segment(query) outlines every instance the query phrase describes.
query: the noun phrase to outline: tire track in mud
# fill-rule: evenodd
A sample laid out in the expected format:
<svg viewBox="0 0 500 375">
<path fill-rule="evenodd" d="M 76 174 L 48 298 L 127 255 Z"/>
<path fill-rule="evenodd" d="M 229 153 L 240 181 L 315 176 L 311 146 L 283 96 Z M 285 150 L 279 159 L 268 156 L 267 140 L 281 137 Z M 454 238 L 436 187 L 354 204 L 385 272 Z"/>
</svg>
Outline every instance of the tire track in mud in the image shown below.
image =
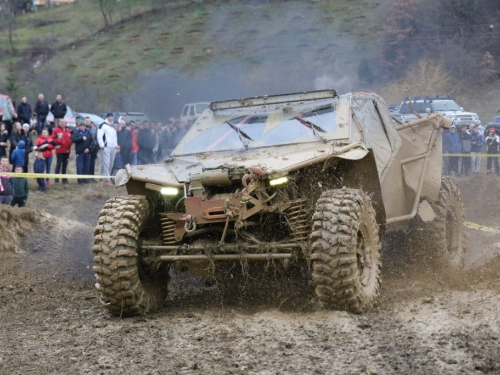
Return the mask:
<svg viewBox="0 0 500 375">
<path fill-rule="evenodd" d="M 44 272 L 51 276 L 60 280 L 69 281 L 92 281 L 93 275 L 91 268 L 93 259 L 91 249 L 93 242 L 93 231 L 90 225 L 51 216 L 35 225 L 30 235 L 23 240 L 20 247 L 26 252 L 26 258 L 25 267 L 33 271 Z"/>
</svg>

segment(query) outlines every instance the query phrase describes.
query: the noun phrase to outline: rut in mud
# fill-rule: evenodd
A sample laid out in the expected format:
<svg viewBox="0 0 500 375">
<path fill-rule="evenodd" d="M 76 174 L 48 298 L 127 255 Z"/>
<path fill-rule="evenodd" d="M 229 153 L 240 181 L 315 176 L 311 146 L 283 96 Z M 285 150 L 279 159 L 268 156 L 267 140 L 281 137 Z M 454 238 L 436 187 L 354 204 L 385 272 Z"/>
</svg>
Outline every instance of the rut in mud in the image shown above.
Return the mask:
<svg viewBox="0 0 500 375">
<path fill-rule="evenodd" d="M 93 241 L 92 211 L 95 223 L 107 192 L 100 192 L 94 203 L 74 199 L 83 192 L 75 190 L 58 193 L 59 197 L 73 202 L 71 210 L 47 203 L 46 207 L 50 214 L 29 207 L 24 209 L 0 208 L 1 239 L 7 238 L 13 246 L 0 247 L 0 373 L 25 374 L 103 373 L 200 374 L 210 373 L 231 374 L 286 374 L 305 373 L 332 374 L 336 373 L 359 374 L 500 373 L 500 342 L 500 263 L 494 255 L 499 235 L 467 230 L 468 248 L 465 271 L 445 277 L 404 254 L 404 240 L 389 237 L 391 252 L 383 252 L 389 244 L 383 243 L 382 256 L 383 271 L 380 303 L 371 311 L 360 316 L 344 312 L 317 310 L 313 285 L 305 278 L 285 278 L 271 272 L 264 278 L 253 275 L 246 284 L 236 284 L 237 278 L 210 285 L 205 285 L 205 280 L 185 273 L 172 272 L 166 306 L 158 312 L 142 317 L 122 319 L 112 317 L 101 307 L 95 291 L 90 249 Z M 499 194 L 498 179 L 480 176 L 474 180 L 458 180 L 464 200 L 467 220 L 499 228 L 500 223 L 490 202 Z"/>
</svg>

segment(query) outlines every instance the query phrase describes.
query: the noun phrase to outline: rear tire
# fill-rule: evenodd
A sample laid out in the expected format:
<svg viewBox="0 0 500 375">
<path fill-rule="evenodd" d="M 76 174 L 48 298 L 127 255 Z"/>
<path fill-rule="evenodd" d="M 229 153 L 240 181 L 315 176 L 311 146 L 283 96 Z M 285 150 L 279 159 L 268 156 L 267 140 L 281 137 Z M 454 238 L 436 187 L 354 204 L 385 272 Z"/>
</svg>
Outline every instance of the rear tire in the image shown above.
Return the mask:
<svg viewBox="0 0 500 375">
<path fill-rule="evenodd" d="M 322 307 L 345 310 L 355 313 L 361 313 L 371 308 L 379 297 L 381 265 L 379 252 L 380 246 L 376 216 L 369 197 L 363 191 L 345 188 L 323 192 L 316 206 L 316 211 L 313 217 L 312 247 L 313 279 L 316 284 L 316 293 Z"/>
<path fill-rule="evenodd" d="M 144 314 L 157 307 L 165 300 L 167 283 L 168 279 L 158 284 L 155 274 L 148 275 L 144 273 L 151 270 L 142 267 L 141 256 L 138 251 L 141 234 L 149 217 L 149 202 L 144 196 L 130 195 L 129 196 L 115 197 L 107 201 L 99 215 L 98 224 L 94 231 L 94 245 L 92 250 L 95 254 L 93 271 L 96 275 L 96 285 L 101 303 L 115 316 L 128 316 L 138 314 Z"/>
<path fill-rule="evenodd" d="M 464 256 L 466 247 L 464 223 L 463 203 L 456 183 L 450 177 L 442 177 L 439 199 L 437 202 L 428 201 L 435 212 L 436 217 L 433 221 L 426 223 L 419 218 L 415 218 L 411 232 L 413 247 L 418 255 L 426 258 L 428 262 L 434 266 L 456 269 L 462 269 L 464 266 Z"/>
</svg>

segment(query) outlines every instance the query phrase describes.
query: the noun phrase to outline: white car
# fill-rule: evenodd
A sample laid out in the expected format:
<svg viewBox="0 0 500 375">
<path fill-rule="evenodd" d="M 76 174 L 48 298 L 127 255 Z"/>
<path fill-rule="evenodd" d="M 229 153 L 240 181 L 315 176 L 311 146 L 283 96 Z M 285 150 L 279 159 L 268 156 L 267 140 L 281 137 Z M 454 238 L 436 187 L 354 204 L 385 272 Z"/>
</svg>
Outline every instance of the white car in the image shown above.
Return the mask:
<svg viewBox="0 0 500 375">
<path fill-rule="evenodd" d="M 195 103 L 189 103 L 185 105 L 184 106 L 182 112 L 181 111 L 180 121 L 185 123 L 187 124 L 190 122 L 194 122 L 201 115 L 203 111 L 209 107 L 210 103 L 208 102 L 199 102 Z"/>
</svg>

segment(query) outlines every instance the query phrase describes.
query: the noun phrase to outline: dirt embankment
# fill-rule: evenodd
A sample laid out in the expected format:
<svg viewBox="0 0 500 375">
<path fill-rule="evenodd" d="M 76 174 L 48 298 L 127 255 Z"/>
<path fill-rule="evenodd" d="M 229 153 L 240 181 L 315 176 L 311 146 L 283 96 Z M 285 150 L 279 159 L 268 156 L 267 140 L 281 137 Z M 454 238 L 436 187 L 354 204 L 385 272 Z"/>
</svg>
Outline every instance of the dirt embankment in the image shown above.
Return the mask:
<svg viewBox="0 0 500 375">
<path fill-rule="evenodd" d="M 468 230 L 467 270 L 449 278 L 414 261 L 385 252 L 381 302 L 373 311 L 364 315 L 354 315 L 343 312 L 317 310 L 313 286 L 305 279 L 285 279 L 271 273 L 264 278 L 255 277 L 245 284 L 236 284 L 234 280 L 209 286 L 201 279 L 186 273 L 173 272 L 166 307 L 159 312 L 142 317 L 123 319 L 110 317 L 99 304 L 94 288 L 91 261 L 92 228 L 102 203 L 113 191 L 94 191 L 76 187 L 64 190 L 55 187 L 52 199 L 34 193 L 31 204 L 40 198 L 49 214 L 33 208 L 19 209 L 1 208 L 0 287 L 0 373 L 17 374 L 319 374 L 496 374 L 500 373 L 500 262 L 492 260 L 485 266 L 478 266 L 477 258 L 496 247 L 500 240 L 498 235 Z M 493 212 L 492 201 L 498 194 L 500 180 L 485 175 L 474 180 L 459 180 L 466 206 L 466 220 L 500 229 L 500 220 Z"/>
</svg>

